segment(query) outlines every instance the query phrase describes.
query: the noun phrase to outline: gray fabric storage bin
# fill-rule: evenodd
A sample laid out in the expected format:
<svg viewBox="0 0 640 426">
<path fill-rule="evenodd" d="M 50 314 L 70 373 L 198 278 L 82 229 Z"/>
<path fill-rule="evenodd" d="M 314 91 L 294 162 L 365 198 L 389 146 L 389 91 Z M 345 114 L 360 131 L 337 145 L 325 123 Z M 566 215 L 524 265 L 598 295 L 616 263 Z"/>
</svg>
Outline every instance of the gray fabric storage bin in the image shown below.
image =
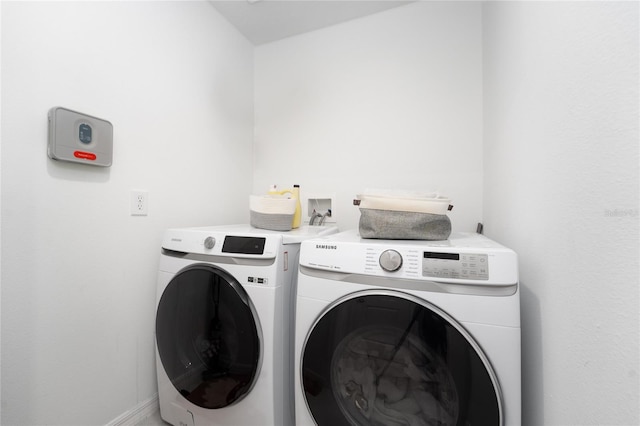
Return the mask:
<svg viewBox="0 0 640 426">
<path fill-rule="evenodd" d="M 451 233 L 451 222 L 448 216 L 436 214 L 398 211 L 369 209 L 360 208 L 359 234 L 362 238 L 377 239 L 429 240 L 447 240 Z"/>
<path fill-rule="evenodd" d="M 250 225 L 257 228 L 276 231 L 288 231 L 292 229 L 293 218 L 294 214 L 272 214 L 262 213 L 250 210 Z"/>
</svg>

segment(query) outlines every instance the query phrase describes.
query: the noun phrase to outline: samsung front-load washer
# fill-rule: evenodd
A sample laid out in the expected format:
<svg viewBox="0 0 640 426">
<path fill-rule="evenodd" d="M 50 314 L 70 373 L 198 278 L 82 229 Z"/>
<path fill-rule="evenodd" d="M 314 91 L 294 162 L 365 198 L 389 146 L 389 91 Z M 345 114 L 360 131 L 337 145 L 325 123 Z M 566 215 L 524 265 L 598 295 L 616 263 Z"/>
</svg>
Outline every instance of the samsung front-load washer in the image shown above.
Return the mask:
<svg viewBox="0 0 640 426">
<path fill-rule="evenodd" d="M 514 252 L 478 234 L 455 234 L 447 241 L 410 241 L 361 239 L 354 230 L 302 242 L 296 305 L 295 358 L 295 413 L 297 425 L 450 425 L 513 426 L 521 423 L 520 313 L 517 258 Z"/>
<path fill-rule="evenodd" d="M 226 425 L 241 426 L 293 424 L 292 364 L 293 302 L 300 242 L 307 238 L 337 232 L 335 227 L 305 227 L 287 232 L 275 232 L 256 229 L 246 225 L 166 230 L 163 238 L 158 280 L 156 323 L 156 360 L 160 411 L 162 419 L 176 426 Z"/>
</svg>

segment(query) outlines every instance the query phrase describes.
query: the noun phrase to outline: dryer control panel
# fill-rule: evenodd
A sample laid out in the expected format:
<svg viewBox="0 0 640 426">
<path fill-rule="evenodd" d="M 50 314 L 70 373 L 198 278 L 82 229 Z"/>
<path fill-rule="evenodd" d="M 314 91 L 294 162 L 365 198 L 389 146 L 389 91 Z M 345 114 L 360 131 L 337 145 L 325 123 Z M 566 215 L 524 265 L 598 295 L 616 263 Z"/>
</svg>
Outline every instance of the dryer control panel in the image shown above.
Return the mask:
<svg viewBox="0 0 640 426">
<path fill-rule="evenodd" d="M 467 253 L 448 253 L 427 251 L 423 253 L 422 268 L 422 276 L 441 278 L 457 278 L 473 280 L 488 280 L 489 276 L 489 266 L 487 254 Z"/>
<path fill-rule="evenodd" d="M 211 228 L 187 228 L 183 229 L 169 229 L 165 232 L 162 244 L 163 249 L 177 252 L 238 258 L 257 259 L 275 259 L 280 249 L 282 239 L 281 235 L 252 235 L 246 232 L 230 233 Z"/>
</svg>

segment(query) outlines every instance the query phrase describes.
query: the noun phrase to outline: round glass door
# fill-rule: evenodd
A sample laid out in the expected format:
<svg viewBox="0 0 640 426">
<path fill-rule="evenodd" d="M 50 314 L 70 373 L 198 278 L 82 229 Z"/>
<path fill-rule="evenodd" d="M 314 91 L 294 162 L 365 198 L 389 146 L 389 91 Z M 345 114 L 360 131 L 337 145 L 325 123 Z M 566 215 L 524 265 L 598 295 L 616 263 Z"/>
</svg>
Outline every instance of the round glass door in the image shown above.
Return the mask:
<svg viewBox="0 0 640 426">
<path fill-rule="evenodd" d="M 493 371 L 487 360 L 469 334 L 444 312 L 426 302 L 407 294 L 387 291 L 362 293 L 341 300 L 321 316 L 310 333 L 303 349 L 302 380 L 308 408 L 318 425 L 374 425 L 379 426 L 428 425 L 502 425 L 500 394 Z"/>
<path fill-rule="evenodd" d="M 193 265 L 176 274 L 164 291 L 158 305 L 156 321 L 156 337 L 158 352 L 166 374 L 180 394 L 192 403 L 204 408 L 213 409 L 225 407 L 236 403 L 249 393 L 259 373 L 261 346 L 261 334 L 255 310 L 246 292 L 232 276 L 221 269 L 208 265 Z"/>
</svg>

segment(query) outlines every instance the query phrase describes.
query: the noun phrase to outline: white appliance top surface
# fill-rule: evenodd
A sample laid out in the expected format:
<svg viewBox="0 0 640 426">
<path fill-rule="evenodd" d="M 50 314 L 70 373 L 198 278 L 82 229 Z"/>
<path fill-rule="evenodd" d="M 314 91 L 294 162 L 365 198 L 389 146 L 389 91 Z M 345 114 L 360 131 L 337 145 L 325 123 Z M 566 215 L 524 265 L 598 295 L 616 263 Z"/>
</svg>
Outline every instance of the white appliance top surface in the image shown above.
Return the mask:
<svg viewBox="0 0 640 426">
<path fill-rule="evenodd" d="M 226 225 L 190 228 L 181 228 L 187 232 L 198 232 L 204 234 L 218 233 L 222 234 L 240 236 L 257 236 L 269 238 L 271 236 L 277 236 L 282 237 L 282 244 L 296 244 L 311 238 L 315 238 L 337 233 L 338 229 L 336 225 L 316 226 L 305 225 L 289 231 L 274 231 L 256 228 L 248 224 L 235 224 L 233 225 Z M 179 232 L 182 229 L 174 229 Z"/>
<path fill-rule="evenodd" d="M 489 250 L 511 250 L 498 243 L 490 239 L 483 235 L 475 233 L 454 233 L 446 240 L 431 241 L 423 240 L 397 240 L 369 239 L 361 238 L 357 230 L 354 229 L 338 233 L 334 235 L 326 236 L 323 239 L 335 242 L 364 244 L 374 246 L 384 246 L 387 248 L 414 246 L 413 247 L 438 249 L 443 248 L 471 248 Z"/>
</svg>

